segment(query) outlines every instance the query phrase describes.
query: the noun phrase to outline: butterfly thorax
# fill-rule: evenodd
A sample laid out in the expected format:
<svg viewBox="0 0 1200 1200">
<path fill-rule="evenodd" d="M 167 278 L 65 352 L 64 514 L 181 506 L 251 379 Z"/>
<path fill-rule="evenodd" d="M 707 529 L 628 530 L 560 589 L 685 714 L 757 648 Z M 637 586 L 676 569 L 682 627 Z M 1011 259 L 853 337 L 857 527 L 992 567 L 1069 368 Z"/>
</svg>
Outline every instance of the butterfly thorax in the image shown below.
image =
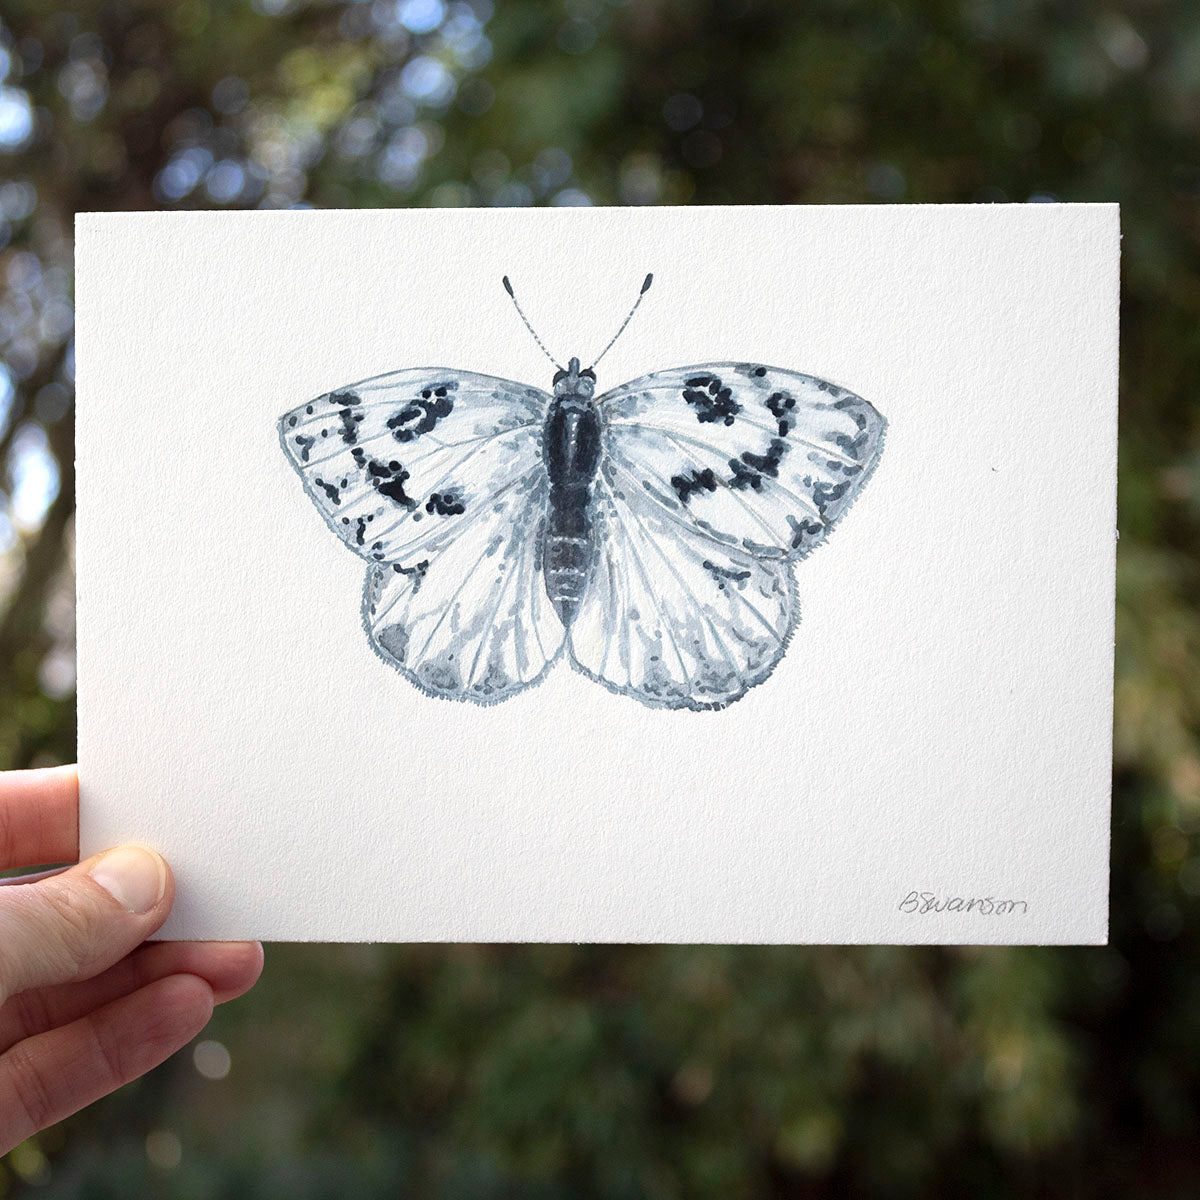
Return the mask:
<svg viewBox="0 0 1200 1200">
<path fill-rule="evenodd" d="M 554 379 L 554 397 L 547 413 L 543 436 L 543 456 L 550 484 L 550 511 L 543 551 L 543 571 L 547 593 L 564 625 L 570 625 L 586 586 L 594 556 L 591 515 L 591 489 L 601 456 L 601 420 L 592 400 L 596 376 L 589 370 L 580 372 L 578 359 L 572 357 L 567 371 L 560 371 Z"/>
</svg>

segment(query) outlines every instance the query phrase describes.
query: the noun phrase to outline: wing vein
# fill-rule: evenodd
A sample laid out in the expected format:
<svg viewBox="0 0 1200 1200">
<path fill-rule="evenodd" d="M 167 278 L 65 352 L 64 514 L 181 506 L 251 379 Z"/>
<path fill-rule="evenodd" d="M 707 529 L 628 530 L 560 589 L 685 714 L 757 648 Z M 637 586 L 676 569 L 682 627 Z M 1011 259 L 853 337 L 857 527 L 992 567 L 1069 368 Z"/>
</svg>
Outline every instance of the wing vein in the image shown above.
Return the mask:
<svg viewBox="0 0 1200 1200">
<path fill-rule="evenodd" d="M 659 615 L 661 625 L 669 637 L 679 663 L 680 670 L 690 691 L 692 678 L 687 669 L 671 621 L 669 621 L 646 571 L 645 566 L 633 545 L 629 529 L 622 522 L 621 529 L 630 556 L 633 560 L 645 585 L 647 594 L 653 602 L 655 610 Z M 616 501 L 606 480 L 601 480 L 611 499 Z"/>
<path fill-rule="evenodd" d="M 531 623 L 542 661 L 547 664 L 550 659 L 545 650 L 544 642 L 541 637 L 540 626 L 537 610 L 540 602 L 537 594 L 538 580 L 535 573 L 530 582 L 532 586 L 528 593 L 530 600 L 529 610 Z M 539 520 L 534 537 L 540 540 L 543 536 L 542 522 Z"/>
<path fill-rule="evenodd" d="M 465 572 L 462 579 L 447 603 L 425 642 L 420 656 L 422 660 L 427 654 L 432 641 L 469 580 L 473 577 L 474 570 L 478 568 L 478 561 L 473 569 Z M 528 472 L 526 476 L 521 477 L 508 486 L 513 486 L 534 472 Z M 481 508 L 480 512 L 487 511 Z"/>
<path fill-rule="evenodd" d="M 683 578 L 661 546 L 649 533 L 645 533 L 645 540 L 655 551 L 693 602 L 696 612 L 707 626 L 735 675 L 742 679 L 742 673 L 709 613 L 706 605 L 702 603 L 692 587 Z M 774 627 L 752 604 L 742 598 L 739 591 L 739 599 L 744 607 L 750 610 L 771 634 L 775 633 Z"/>
<path fill-rule="evenodd" d="M 727 544 L 714 539 L 705 532 L 678 518 L 659 503 L 656 511 L 680 526 L 693 536 L 701 538 L 726 552 L 734 548 Z M 743 599 L 743 604 L 753 612 L 768 631 L 775 633 L 774 627 L 766 617 L 753 605 Z M 761 561 L 761 556 L 756 556 L 743 549 L 742 553 L 755 562 Z M 614 460 L 614 465 L 619 467 L 636 482 L 636 477 L 632 476 L 629 471 Z M 662 554 L 661 548 L 647 535 L 647 540 L 654 544 L 657 551 Z M 787 561 L 781 558 L 768 560 L 780 562 Z M 696 600 L 695 594 L 689 590 L 689 594 Z"/>
<path fill-rule="evenodd" d="M 497 589 L 495 602 L 492 607 L 470 669 L 467 679 L 469 683 L 473 682 L 484 649 L 489 643 L 495 628 L 495 622 L 505 595 L 510 585 L 518 579 L 523 567 L 523 562 L 518 570 L 504 572 Z M 514 521 L 512 532 L 506 546 L 506 557 L 518 542 L 521 525 Z"/>
</svg>

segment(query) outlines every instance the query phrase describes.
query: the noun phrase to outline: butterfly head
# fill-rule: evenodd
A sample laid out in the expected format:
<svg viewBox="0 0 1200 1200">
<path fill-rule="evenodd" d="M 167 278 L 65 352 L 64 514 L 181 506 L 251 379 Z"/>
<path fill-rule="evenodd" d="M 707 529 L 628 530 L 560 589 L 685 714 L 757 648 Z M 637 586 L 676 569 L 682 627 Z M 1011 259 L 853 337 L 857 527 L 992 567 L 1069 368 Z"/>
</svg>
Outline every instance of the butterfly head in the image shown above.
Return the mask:
<svg viewBox="0 0 1200 1200">
<path fill-rule="evenodd" d="M 580 360 L 573 356 L 569 361 L 568 368 L 557 370 L 553 380 L 555 396 L 570 395 L 589 399 L 593 396 L 596 380 L 595 372 L 590 368 L 580 370 Z"/>
</svg>

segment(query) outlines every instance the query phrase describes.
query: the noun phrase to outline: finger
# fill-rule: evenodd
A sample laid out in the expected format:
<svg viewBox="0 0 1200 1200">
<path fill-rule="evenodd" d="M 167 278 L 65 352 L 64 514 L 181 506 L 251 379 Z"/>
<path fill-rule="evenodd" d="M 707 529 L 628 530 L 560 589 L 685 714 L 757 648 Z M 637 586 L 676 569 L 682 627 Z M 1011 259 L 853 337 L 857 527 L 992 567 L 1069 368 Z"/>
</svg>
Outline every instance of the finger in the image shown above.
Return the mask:
<svg viewBox="0 0 1200 1200">
<path fill-rule="evenodd" d="M 24 1039 L 71 1022 L 112 1001 L 170 975 L 189 974 L 206 980 L 217 1004 L 239 997 L 255 983 L 262 969 L 263 955 L 261 944 L 246 942 L 165 942 L 144 945 L 91 980 L 23 991 L 0 1007 L 0 1054 Z"/>
<path fill-rule="evenodd" d="M 0 1096 L 6 1097 L 0 1108 L 0 1155 L 34 1134 L 155 1067 L 195 1036 L 205 1025 L 212 1013 L 213 997 L 207 982 L 190 975 L 173 975 L 122 998 L 70 1024 L 24 1041 L 0 1057 Z"/>
<path fill-rule="evenodd" d="M 173 882 L 165 860 L 149 847 L 130 845 L 111 850 L 63 872 L 28 884 L 0 889 L 0 998 L 6 999 L 26 989 L 91 978 L 123 958 L 162 924 L 173 900 Z"/>
<path fill-rule="evenodd" d="M 0 869 L 74 860 L 78 857 L 78 780 L 76 766 L 67 766 L 0 773 Z"/>
</svg>

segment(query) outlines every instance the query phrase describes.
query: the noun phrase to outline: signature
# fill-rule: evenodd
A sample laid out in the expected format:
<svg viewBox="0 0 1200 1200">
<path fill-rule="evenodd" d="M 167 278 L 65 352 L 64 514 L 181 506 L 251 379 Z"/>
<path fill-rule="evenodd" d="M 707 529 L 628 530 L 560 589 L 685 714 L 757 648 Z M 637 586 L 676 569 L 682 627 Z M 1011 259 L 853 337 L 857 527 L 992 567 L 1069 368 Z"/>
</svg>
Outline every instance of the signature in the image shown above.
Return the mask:
<svg viewBox="0 0 1200 1200">
<path fill-rule="evenodd" d="M 998 899 L 993 897 L 969 898 L 958 896 L 939 896 L 931 892 L 918 892 L 914 890 L 909 892 L 899 904 L 900 911 L 912 914 L 922 914 L 948 912 L 974 912 L 984 915 L 1005 915 L 1019 912 L 1024 915 L 1028 910 L 1027 902 L 1019 899 Z"/>
</svg>

